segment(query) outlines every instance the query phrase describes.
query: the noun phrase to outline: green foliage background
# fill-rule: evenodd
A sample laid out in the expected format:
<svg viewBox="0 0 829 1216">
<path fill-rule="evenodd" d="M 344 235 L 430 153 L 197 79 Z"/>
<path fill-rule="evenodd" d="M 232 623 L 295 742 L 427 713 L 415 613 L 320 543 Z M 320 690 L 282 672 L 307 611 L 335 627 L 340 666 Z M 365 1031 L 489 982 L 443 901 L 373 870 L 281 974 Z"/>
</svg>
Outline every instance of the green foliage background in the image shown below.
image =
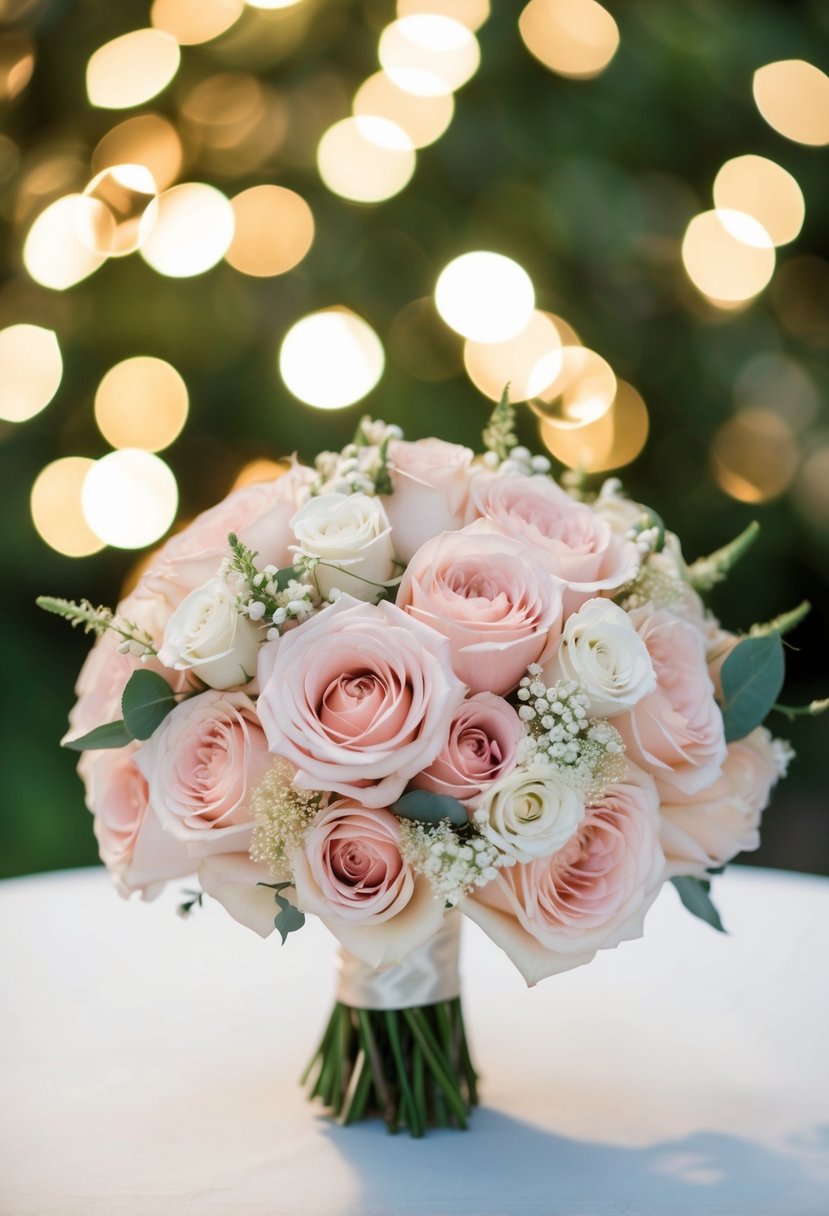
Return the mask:
<svg viewBox="0 0 829 1216">
<path fill-rule="evenodd" d="M 621 29 L 621 48 L 606 73 L 589 82 L 567 81 L 547 71 L 528 54 L 516 30 L 519 5 L 493 0 L 493 16 L 480 32 L 482 68 L 458 95 L 455 120 L 438 143 L 419 154 L 415 178 L 400 196 L 374 207 L 348 204 L 322 187 L 313 164 L 321 130 L 347 113 L 354 89 L 376 69 L 377 34 L 394 16 L 393 0 L 308 0 L 308 26 L 297 45 L 230 36 L 185 51 L 179 77 L 149 108 L 175 118 L 185 89 L 218 70 L 252 71 L 284 93 L 293 125 L 281 150 L 249 175 L 215 174 L 191 160 L 183 179 L 212 181 L 228 193 L 272 180 L 300 191 L 314 210 L 317 237 L 308 258 L 287 276 L 269 280 L 246 279 L 224 264 L 195 280 L 164 280 L 136 256 L 116 261 L 62 295 L 34 285 L 22 269 L 14 203 L 26 167 L 47 149 L 63 149 L 78 161 L 79 187 L 88 179 L 88 155 L 103 134 L 125 115 L 91 109 L 84 95 L 85 61 L 102 41 L 147 23 L 148 3 L 56 0 L 35 6 L 23 22 L 37 41 L 37 67 L 29 87 L 6 111 L 4 127 L 21 154 L 0 183 L 0 213 L 6 273 L 0 292 L 0 326 L 27 320 L 55 328 L 65 357 L 65 376 L 56 400 L 35 420 L 0 430 L 3 724 L 1 874 L 92 862 L 96 851 L 71 753 L 58 749 L 86 640 L 32 606 L 39 592 L 114 602 L 133 557 L 111 550 L 79 562 L 60 557 L 41 543 L 30 522 L 28 492 L 42 466 L 61 455 L 102 455 L 108 448 L 95 426 L 91 403 L 100 377 L 116 360 L 142 353 L 170 359 L 189 384 L 192 411 L 185 431 L 164 456 L 179 478 L 182 520 L 222 497 L 247 459 L 341 446 L 363 410 L 401 424 L 411 438 L 437 433 L 449 440 L 475 442 L 490 408 L 461 370 L 461 342 L 437 322 L 415 325 L 405 306 L 430 295 L 441 267 L 456 254 L 481 247 L 513 256 L 530 271 L 541 307 L 562 314 L 646 398 L 653 428 L 646 452 L 623 475 L 630 494 L 651 504 L 682 538 L 689 559 L 722 544 L 755 517 L 764 525 L 760 542 L 712 599 L 727 626 L 746 627 L 810 598 L 815 612 L 791 640 L 787 702 L 803 701 L 829 692 L 828 534 L 785 497 L 755 508 L 735 502 L 716 487 L 708 455 L 714 430 L 734 412 L 733 383 L 748 359 L 765 352 L 787 353 L 807 371 L 827 399 L 829 152 L 788 142 L 765 125 L 751 99 L 752 72 L 770 60 L 801 56 L 827 69 L 829 11 L 825 4 L 702 0 L 608 0 Z M 712 178 L 724 160 L 747 151 L 769 156 L 794 174 L 806 195 L 807 223 L 795 244 L 780 251 L 776 280 L 755 305 L 725 315 L 703 305 L 682 270 L 678 245 L 691 214 L 709 208 Z M 376 392 L 356 407 L 331 414 L 294 401 L 277 377 L 275 355 L 289 324 L 308 311 L 339 302 L 368 319 L 387 347 L 387 370 Z M 776 724 L 800 754 L 765 821 L 761 863 L 829 872 L 825 719 Z M 802 439 L 803 451 L 827 438 L 826 405 Z M 523 418 L 526 442 L 534 443 L 534 422 Z"/>
</svg>

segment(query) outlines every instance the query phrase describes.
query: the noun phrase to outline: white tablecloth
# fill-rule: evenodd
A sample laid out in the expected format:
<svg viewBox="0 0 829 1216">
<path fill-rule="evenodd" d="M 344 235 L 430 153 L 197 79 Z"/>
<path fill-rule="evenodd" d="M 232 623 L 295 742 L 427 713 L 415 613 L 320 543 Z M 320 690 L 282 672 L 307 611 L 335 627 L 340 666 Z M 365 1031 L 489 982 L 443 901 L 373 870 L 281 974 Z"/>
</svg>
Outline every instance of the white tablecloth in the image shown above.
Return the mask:
<svg viewBox="0 0 829 1216">
<path fill-rule="evenodd" d="M 529 992 L 509 963 L 472 925 L 465 925 L 464 982 L 468 1026 L 481 1072 L 483 1102 L 468 1133 L 442 1130 L 419 1142 L 389 1136 L 378 1122 L 341 1129 L 308 1104 L 295 1082 L 327 1016 L 333 985 L 333 941 L 315 920 L 282 949 L 276 936 L 264 943 L 212 904 L 185 922 L 174 916 L 178 883 L 153 905 L 119 901 L 100 870 L 68 872 L 0 883 L 2 1013 L 0 1212 L 11 1215 L 174 1216 L 633 1216 L 715 1213 L 719 1216 L 827 1216 L 829 1207 L 829 881 L 747 868 L 718 879 L 715 893 L 730 935 L 724 938 L 683 912 L 672 889 L 665 889 L 649 917 L 645 937 Z"/>
</svg>

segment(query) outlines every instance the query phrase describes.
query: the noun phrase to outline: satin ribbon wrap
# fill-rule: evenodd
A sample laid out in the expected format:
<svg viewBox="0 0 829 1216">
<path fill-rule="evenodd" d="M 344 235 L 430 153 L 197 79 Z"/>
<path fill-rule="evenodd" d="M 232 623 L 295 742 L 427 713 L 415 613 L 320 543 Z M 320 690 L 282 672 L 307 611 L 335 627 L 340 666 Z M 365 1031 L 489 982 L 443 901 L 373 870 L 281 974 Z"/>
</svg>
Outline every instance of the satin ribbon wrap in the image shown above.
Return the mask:
<svg viewBox="0 0 829 1216">
<path fill-rule="evenodd" d="M 459 956 L 461 914 L 452 910 L 444 918 L 441 927 L 433 937 L 396 966 L 376 970 L 340 947 L 338 964 L 339 972 L 336 999 L 342 1004 L 359 1009 L 394 1010 L 432 1004 L 454 999 L 460 995 Z"/>
</svg>

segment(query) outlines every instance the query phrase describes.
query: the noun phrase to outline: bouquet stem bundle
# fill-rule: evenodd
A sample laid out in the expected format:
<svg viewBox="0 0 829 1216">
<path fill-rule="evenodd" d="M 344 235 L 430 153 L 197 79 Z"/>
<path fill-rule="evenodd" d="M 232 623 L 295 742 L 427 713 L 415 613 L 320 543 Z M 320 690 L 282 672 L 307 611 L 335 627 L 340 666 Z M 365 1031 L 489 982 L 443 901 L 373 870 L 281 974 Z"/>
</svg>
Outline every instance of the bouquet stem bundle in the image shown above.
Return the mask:
<svg viewBox="0 0 829 1216">
<path fill-rule="evenodd" d="M 477 1077 L 469 1051 L 459 997 L 426 1005 L 400 1009 L 358 1009 L 337 1001 L 320 1043 L 302 1079 L 304 1085 L 314 1076 L 310 1098 L 319 1097 L 341 1124 L 349 1125 L 371 1114 L 380 1114 L 392 1135 L 405 1127 L 413 1138 L 421 1137 L 429 1126 L 467 1128 L 470 1109 L 477 1104 Z"/>
</svg>

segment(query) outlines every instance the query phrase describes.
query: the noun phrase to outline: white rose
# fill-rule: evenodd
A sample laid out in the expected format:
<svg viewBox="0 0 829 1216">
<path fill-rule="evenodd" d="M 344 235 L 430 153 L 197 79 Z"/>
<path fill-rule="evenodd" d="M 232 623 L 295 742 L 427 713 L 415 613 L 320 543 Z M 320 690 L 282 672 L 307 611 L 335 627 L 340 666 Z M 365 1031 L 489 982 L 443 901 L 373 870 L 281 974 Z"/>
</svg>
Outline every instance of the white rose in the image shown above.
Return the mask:
<svg viewBox="0 0 829 1216">
<path fill-rule="evenodd" d="M 362 494 L 329 493 L 312 498 L 291 518 L 290 525 L 302 553 L 323 559 L 313 572 L 322 597 L 335 588 L 363 601 L 375 602 L 381 584 L 391 581 L 395 573 L 394 551 L 391 536 L 391 526 L 381 503 L 375 498 Z"/>
<path fill-rule="evenodd" d="M 550 765 L 535 765 L 530 768 L 516 769 L 508 776 L 487 789 L 474 816 L 474 820 L 480 831 L 503 852 L 521 862 L 530 862 L 559 851 L 576 832 L 584 816 L 584 804 L 580 795 L 562 779 L 557 769 Z"/>
<path fill-rule="evenodd" d="M 589 699 L 591 715 L 610 718 L 633 707 L 656 688 L 656 676 L 647 648 L 625 611 L 606 598 L 596 598 L 587 601 L 566 620 L 557 652 L 544 669 L 542 678 L 548 686 L 559 680 L 578 682 Z"/>
<path fill-rule="evenodd" d="M 190 670 L 212 688 L 224 690 L 244 684 L 255 674 L 262 631 L 249 619 L 239 613 L 236 596 L 222 579 L 216 577 L 187 595 L 168 620 L 159 657 L 163 664 L 176 670 Z"/>
</svg>

